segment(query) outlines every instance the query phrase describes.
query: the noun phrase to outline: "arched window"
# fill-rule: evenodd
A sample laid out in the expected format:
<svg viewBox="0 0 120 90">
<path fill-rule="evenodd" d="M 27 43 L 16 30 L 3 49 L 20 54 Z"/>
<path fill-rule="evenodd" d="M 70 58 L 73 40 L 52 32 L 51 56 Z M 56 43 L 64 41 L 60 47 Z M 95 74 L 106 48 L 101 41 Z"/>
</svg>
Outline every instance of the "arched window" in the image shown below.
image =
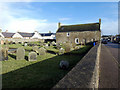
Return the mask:
<svg viewBox="0 0 120 90">
<path fill-rule="evenodd" d="M 79 44 L 79 38 L 75 38 L 75 43 L 78 44 Z"/>
<path fill-rule="evenodd" d="M 69 31 L 67 34 L 67 37 L 71 36 L 70 35 Z"/>
</svg>

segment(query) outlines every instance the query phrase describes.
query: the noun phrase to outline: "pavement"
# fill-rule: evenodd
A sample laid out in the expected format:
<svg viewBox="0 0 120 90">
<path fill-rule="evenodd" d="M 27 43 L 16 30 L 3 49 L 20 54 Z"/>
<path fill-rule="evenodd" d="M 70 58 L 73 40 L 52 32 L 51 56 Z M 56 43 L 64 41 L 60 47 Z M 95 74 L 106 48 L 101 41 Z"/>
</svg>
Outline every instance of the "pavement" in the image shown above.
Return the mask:
<svg viewBox="0 0 120 90">
<path fill-rule="evenodd" d="M 109 43 L 107 44 L 102 44 L 101 47 L 101 51 L 99 65 L 99 75 L 100 73 L 99 78 L 99 88 L 119 88 L 120 84 L 119 85 L 119 80 L 120 80 L 118 76 L 119 76 L 119 72 L 120 72 L 118 65 L 119 65 L 118 52 L 119 48 L 120 48 L 118 44 Z"/>
</svg>

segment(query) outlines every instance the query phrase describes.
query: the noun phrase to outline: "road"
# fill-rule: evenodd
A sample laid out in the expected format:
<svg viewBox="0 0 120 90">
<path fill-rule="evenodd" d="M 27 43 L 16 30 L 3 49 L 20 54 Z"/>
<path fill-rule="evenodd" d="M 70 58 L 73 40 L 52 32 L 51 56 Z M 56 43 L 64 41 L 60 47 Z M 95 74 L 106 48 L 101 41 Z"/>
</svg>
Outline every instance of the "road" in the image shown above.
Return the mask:
<svg viewBox="0 0 120 90">
<path fill-rule="evenodd" d="M 117 61 L 120 65 L 120 54 L 119 56 L 120 52 L 120 44 L 112 43 L 107 43 L 109 44 L 105 44 L 105 45 L 109 50 L 115 59 L 116 61 L 117 59 Z"/>
<path fill-rule="evenodd" d="M 120 45 L 118 44 L 113 43 L 110 43 L 106 44 L 102 44 L 101 47 L 100 62 L 99 70 L 100 74 L 99 79 L 99 88 L 118 88 L 120 86 L 119 81 L 120 80 L 119 77 L 119 73 L 120 75 L 119 70 L 119 66 L 118 68 L 119 61 L 118 52 L 120 49 Z"/>
</svg>

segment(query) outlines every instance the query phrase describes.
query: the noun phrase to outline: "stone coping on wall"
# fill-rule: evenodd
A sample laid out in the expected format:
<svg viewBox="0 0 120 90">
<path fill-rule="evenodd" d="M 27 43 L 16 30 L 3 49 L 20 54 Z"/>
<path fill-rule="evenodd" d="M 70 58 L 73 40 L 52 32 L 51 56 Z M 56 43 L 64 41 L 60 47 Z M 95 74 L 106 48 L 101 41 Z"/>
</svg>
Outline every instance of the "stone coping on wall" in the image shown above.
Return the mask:
<svg viewBox="0 0 120 90">
<path fill-rule="evenodd" d="M 63 77 L 52 89 L 59 88 L 91 88 L 91 83 L 93 76 L 93 75 L 95 68 L 97 55 L 97 51 L 99 44 L 96 45 L 92 48 L 90 50 L 77 64 L 74 68 Z"/>
</svg>

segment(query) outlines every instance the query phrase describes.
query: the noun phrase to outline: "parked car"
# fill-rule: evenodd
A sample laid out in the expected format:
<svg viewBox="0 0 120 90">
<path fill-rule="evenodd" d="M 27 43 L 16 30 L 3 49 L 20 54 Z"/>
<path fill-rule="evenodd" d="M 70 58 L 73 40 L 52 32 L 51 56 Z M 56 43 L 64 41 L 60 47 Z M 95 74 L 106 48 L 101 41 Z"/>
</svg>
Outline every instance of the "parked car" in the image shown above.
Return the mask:
<svg viewBox="0 0 120 90">
<path fill-rule="evenodd" d="M 107 44 L 107 40 L 102 40 L 103 45 L 104 44 Z"/>
</svg>

